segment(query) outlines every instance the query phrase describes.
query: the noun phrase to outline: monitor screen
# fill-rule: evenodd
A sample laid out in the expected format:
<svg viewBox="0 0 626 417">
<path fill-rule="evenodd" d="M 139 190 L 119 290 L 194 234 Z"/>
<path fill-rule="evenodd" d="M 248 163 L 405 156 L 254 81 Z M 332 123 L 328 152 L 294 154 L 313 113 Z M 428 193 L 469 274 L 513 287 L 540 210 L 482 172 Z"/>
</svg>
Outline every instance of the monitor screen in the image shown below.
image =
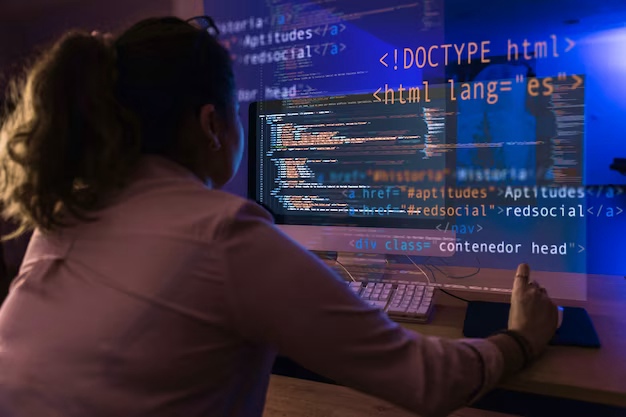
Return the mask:
<svg viewBox="0 0 626 417">
<path fill-rule="evenodd" d="M 626 176 L 610 168 L 614 158 L 626 158 L 622 124 L 626 113 L 625 2 L 618 0 L 595 2 L 577 0 L 530 3 L 524 0 L 467 2 L 456 0 L 403 1 L 331 0 L 320 2 L 281 0 L 270 3 L 246 0 L 217 3 L 206 0 L 205 13 L 215 17 L 222 41 L 232 54 L 243 118 L 250 119 L 247 163 L 227 189 L 255 199 L 271 211 L 279 225 L 310 247 L 340 250 L 323 236 L 344 236 L 336 245 L 355 251 L 385 251 L 421 262 L 511 270 L 523 260 L 535 270 L 578 276 L 600 273 L 622 279 L 626 272 L 622 231 L 626 229 Z"/>
<path fill-rule="evenodd" d="M 525 83 L 514 83 L 515 76 L 529 72 L 525 66 L 496 63 L 475 70 L 473 75 L 458 70 L 458 77 L 446 85 L 399 86 L 363 95 L 344 95 L 253 103 L 250 108 L 249 145 L 249 195 L 272 213 L 276 221 L 293 239 L 311 250 L 449 258 L 445 265 L 473 265 L 479 268 L 511 268 L 523 258 L 535 257 L 534 268 L 554 272 L 554 282 L 546 283 L 558 298 L 585 299 L 585 259 L 576 243 L 585 241 L 585 190 L 582 184 L 583 133 L 579 126 L 584 121 L 584 90 L 559 79 L 537 79 L 537 83 L 560 92 L 546 96 L 534 96 Z M 476 274 L 460 283 L 452 279 L 445 286 L 510 291 L 510 279 L 495 283 Z"/>
<path fill-rule="evenodd" d="M 309 249 L 342 251 L 359 250 L 372 253 L 401 253 L 435 256 L 451 256 L 455 252 L 443 250 L 440 243 L 455 241 L 451 227 L 444 227 L 462 211 L 469 213 L 486 209 L 483 205 L 467 204 L 463 207 L 449 207 L 446 183 L 449 177 L 448 163 L 454 164 L 452 153 L 447 152 L 446 126 L 454 124 L 454 105 L 448 102 L 445 88 L 424 85 L 401 88 L 399 93 L 387 91 L 389 105 L 381 107 L 379 101 L 371 95 L 352 95 L 288 101 L 253 102 L 250 113 L 249 168 L 249 195 L 269 210 L 280 225 Z M 425 195 L 418 199 L 416 193 Z"/>
</svg>

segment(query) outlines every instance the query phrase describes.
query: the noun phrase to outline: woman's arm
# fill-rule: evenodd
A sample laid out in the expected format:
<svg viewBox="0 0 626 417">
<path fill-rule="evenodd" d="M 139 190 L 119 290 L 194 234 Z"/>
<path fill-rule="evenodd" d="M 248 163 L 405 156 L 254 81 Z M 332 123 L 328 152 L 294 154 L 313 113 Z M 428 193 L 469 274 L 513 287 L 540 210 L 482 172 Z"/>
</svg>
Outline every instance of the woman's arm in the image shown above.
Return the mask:
<svg viewBox="0 0 626 417">
<path fill-rule="evenodd" d="M 442 416 L 468 403 L 480 393 L 493 387 L 505 373 L 512 372 L 521 367 L 522 353 L 508 335 L 500 335 L 490 340 L 451 340 L 425 336 L 403 329 L 378 309 L 371 307 L 355 295 L 339 277 L 322 262 L 288 238 L 270 223 L 267 213 L 252 203 L 241 208 L 234 222 L 225 228 L 222 234 L 227 265 L 228 289 L 237 323 L 243 337 L 268 344 L 309 369 L 346 385 L 386 400 L 425 416 Z"/>
</svg>

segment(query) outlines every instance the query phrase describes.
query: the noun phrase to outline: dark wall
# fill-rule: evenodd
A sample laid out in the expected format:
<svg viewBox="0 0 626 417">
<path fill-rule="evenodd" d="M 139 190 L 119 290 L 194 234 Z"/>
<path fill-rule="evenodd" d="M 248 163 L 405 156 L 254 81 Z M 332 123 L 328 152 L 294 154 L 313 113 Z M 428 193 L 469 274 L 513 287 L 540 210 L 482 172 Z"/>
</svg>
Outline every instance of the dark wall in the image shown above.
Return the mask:
<svg viewBox="0 0 626 417">
<path fill-rule="evenodd" d="M 69 29 L 78 28 L 89 30 L 114 31 L 122 29 L 143 18 L 156 15 L 172 15 L 174 10 L 173 0 L 141 0 L 81 1 L 62 0 L 53 2 L 41 0 L 31 0 L 20 6 L 16 5 L 0 6 L 0 70 L 4 75 L 1 87 L 4 92 L 7 78 L 12 75 L 39 50 L 49 45 L 63 33 Z"/>
</svg>

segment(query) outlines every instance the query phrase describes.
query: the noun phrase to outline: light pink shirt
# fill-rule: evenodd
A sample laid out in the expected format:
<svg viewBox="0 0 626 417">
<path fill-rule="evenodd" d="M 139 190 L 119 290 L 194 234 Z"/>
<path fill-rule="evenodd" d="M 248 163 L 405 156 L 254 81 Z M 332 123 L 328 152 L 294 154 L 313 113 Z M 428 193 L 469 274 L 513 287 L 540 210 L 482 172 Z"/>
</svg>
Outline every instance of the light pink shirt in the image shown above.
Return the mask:
<svg viewBox="0 0 626 417">
<path fill-rule="evenodd" d="M 179 416 L 261 416 L 270 372 L 277 351 L 313 371 L 426 416 L 442 416 L 467 403 L 478 391 L 493 387 L 503 373 L 503 355 L 495 344 L 487 340 L 455 341 L 423 336 L 406 330 L 388 319 L 385 314 L 361 301 L 331 269 L 276 229 L 269 214 L 253 202 L 219 191 L 209 189 L 184 168 L 160 157 L 145 157 L 134 181 L 112 205 L 98 214 L 98 219 L 49 236 L 35 231 L 17 279 L 0 312 L 0 415 L 18 417 Z"/>
</svg>

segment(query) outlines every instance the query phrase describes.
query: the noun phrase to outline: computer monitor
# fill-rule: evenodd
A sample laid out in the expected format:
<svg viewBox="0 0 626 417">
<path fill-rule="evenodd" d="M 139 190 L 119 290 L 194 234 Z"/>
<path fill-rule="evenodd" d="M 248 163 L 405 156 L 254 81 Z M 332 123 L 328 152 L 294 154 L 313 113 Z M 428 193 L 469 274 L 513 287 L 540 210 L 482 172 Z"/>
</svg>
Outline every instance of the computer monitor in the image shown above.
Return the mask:
<svg viewBox="0 0 626 417">
<path fill-rule="evenodd" d="M 413 260 L 423 264 L 427 261 L 439 270 L 449 266 L 476 267 L 476 272 L 462 278 L 444 273 L 437 281 L 447 287 L 478 291 L 511 292 L 512 277 L 479 273 L 486 268 L 509 270 L 522 261 L 530 262 L 536 270 L 545 270 L 543 285 L 558 299 L 584 300 L 586 296 L 584 261 L 573 242 L 584 242 L 584 220 L 561 213 L 571 195 L 542 198 L 542 186 L 560 192 L 555 184 L 566 184 L 570 193 L 579 171 L 570 169 L 581 164 L 573 151 L 566 162 L 562 154 L 562 148 L 573 149 L 582 145 L 582 137 L 561 123 L 559 147 L 550 142 L 555 122 L 536 108 L 559 106 L 559 100 L 568 102 L 567 109 L 558 110 L 566 120 L 573 120 L 582 109 L 575 104 L 582 101 L 582 93 L 560 83 L 560 94 L 540 104 L 533 102 L 521 106 L 519 130 L 514 141 L 502 141 L 498 117 L 498 106 L 493 103 L 482 107 L 474 100 L 466 102 L 451 92 L 453 86 L 458 92 L 465 88 L 487 100 L 487 93 L 495 83 L 500 88 L 501 80 L 482 79 L 455 85 L 418 85 L 393 89 L 389 86 L 374 93 L 260 102 L 252 103 L 249 114 L 249 196 L 271 212 L 280 228 L 308 250 L 358 254 L 375 254 L 404 259 L 410 269 Z M 517 86 L 511 81 L 498 97 L 510 111 L 512 100 L 528 102 L 525 84 Z M 548 210 L 542 221 L 523 212 L 538 207 Z M 508 161 L 521 155 L 525 158 L 521 167 L 507 167 Z M 473 124 L 481 135 L 465 136 L 469 124 Z M 546 152 L 561 153 L 561 158 L 545 157 Z M 558 242 L 551 236 L 559 230 Z M 552 219 L 550 209 L 558 215 Z M 575 210 L 586 210 L 583 204 Z"/>
<path fill-rule="evenodd" d="M 455 234 L 451 227 L 454 217 L 445 211 L 447 197 L 444 192 L 452 159 L 446 148 L 446 128 L 452 125 L 453 105 L 447 102 L 443 88 L 429 88 L 426 102 L 424 89 L 407 88 L 402 97 L 394 90 L 394 103 L 380 108 L 380 102 L 372 95 L 352 95 L 288 101 L 255 102 L 250 108 L 249 195 L 273 214 L 278 226 L 309 250 L 426 256 L 451 256 L 454 252 L 454 244 L 449 251 L 447 244 L 455 242 Z M 416 185 L 419 193 L 427 195 L 416 198 Z M 387 91 L 387 99 L 391 101 L 391 92 Z"/>
</svg>

